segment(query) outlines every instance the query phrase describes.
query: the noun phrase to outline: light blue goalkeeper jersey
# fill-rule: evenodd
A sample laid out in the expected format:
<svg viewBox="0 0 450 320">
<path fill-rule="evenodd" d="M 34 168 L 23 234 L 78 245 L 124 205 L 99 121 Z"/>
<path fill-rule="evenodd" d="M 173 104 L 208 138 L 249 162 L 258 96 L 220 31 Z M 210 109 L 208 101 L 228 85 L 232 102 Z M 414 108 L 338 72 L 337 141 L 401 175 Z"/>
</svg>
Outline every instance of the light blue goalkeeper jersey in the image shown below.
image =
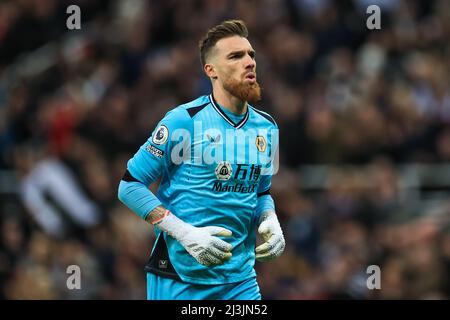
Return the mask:
<svg viewBox="0 0 450 320">
<path fill-rule="evenodd" d="M 198 284 L 219 284 L 237 282 L 256 276 L 254 268 L 255 261 L 256 227 L 259 216 L 263 211 L 275 208 L 269 192 L 272 175 L 275 169 L 276 151 L 278 144 L 278 131 L 276 123 L 271 116 L 250 106 L 239 122 L 234 122 L 230 114 L 217 104 L 212 95 L 206 95 L 169 111 L 156 127 L 151 136 L 128 162 L 127 171 L 122 182 L 122 201 L 143 218 L 160 203 L 182 220 L 197 227 L 218 226 L 231 230 L 233 234 L 230 238 L 221 238 L 233 245 L 232 259 L 219 266 L 207 267 L 200 264 L 173 238 L 155 227 L 157 238 L 147 270 L 158 274 L 177 277 L 186 282 Z M 148 188 L 132 202 L 125 199 L 128 191 L 143 185 L 147 187 L 161 176 L 160 185 L 155 198 L 148 197 Z"/>
</svg>

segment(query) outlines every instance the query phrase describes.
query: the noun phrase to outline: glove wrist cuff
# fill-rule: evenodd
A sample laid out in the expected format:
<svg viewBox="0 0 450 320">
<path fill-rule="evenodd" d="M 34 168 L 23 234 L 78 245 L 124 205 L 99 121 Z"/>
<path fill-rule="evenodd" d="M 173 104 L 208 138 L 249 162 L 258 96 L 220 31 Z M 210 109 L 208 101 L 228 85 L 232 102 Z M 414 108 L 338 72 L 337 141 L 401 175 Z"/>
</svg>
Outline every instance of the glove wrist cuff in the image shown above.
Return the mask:
<svg viewBox="0 0 450 320">
<path fill-rule="evenodd" d="M 260 216 L 258 225 L 259 225 L 264 221 L 275 218 L 276 220 L 277 218 L 276 213 L 272 210 L 267 211 L 263 212 Z"/>
<path fill-rule="evenodd" d="M 169 213 L 155 225 L 157 227 L 171 236 L 181 242 L 187 233 L 194 227 L 191 225 L 183 221 L 177 217 L 169 211 Z"/>
</svg>

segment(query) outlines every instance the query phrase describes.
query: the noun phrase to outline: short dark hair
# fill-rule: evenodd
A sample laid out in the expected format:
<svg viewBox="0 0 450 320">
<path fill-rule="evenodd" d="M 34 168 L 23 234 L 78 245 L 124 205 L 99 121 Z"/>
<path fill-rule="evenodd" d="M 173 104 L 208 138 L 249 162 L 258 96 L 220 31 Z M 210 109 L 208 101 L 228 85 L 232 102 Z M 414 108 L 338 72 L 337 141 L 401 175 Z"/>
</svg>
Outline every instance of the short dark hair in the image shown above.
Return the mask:
<svg viewBox="0 0 450 320">
<path fill-rule="evenodd" d="M 245 24 L 242 20 L 227 20 L 209 29 L 204 37 L 199 41 L 200 58 L 203 67 L 205 64 L 206 58 L 212 47 L 221 39 L 237 35 L 246 38 L 248 37 L 248 30 Z"/>
</svg>

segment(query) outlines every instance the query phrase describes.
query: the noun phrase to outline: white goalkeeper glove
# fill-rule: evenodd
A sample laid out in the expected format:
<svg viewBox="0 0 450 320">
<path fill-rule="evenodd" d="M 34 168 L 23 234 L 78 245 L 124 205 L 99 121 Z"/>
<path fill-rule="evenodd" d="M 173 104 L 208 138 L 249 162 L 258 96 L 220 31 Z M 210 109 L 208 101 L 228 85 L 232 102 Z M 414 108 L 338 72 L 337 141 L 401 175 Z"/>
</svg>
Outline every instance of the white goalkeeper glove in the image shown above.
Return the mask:
<svg viewBox="0 0 450 320">
<path fill-rule="evenodd" d="M 229 260 L 232 256 L 232 245 L 215 236 L 231 237 L 233 233 L 229 230 L 221 227 L 214 226 L 200 227 L 196 227 L 181 220 L 167 210 L 165 217 L 156 223 L 155 224 L 158 228 L 167 233 L 181 243 L 181 244 L 187 251 L 191 255 L 202 265 L 209 266 L 219 265 Z"/>
<path fill-rule="evenodd" d="M 268 211 L 270 212 L 263 213 L 259 221 L 260 222 L 258 230 L 258 233 L 261 234 L 265 242 L 259 246 L 255 249 L 256 255 L 256 259 L 261 262 L 269 261 L 281 255 L 284 250 L 285 246 L 285 241 L 282 230 L 276 215 L 274 211 Z"/>
</svg>

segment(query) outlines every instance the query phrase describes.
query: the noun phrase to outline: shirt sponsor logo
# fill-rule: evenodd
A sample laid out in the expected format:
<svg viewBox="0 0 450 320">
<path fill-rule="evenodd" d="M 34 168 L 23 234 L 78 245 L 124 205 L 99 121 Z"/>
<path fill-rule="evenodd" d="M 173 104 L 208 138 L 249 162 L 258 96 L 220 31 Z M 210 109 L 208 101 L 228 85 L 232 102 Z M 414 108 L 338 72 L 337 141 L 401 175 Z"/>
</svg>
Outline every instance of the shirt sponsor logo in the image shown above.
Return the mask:
<svg viewBox="0 0 450 320">
<path fill-rule="evenodd" d="M 229 162 L 225 161 L 221 161 L 216 167 L 215 172 L 217 179 L 222 180 L 229 180 L 232 174 L 232 168 Z"/>
<path fill-rule="evenodd" d="M 216 182 L 215 182 L 212 188 L 213 191 L 220 192 L 226 192 L 247 193 L 253 193 L 256 191 L 257 185 L 258 184 L 246 185 L 242 183 L 238 183 L 233 185 L 227 185 L 223 182 L 219 181 Z"/>
<path fill-rule="evenodd" d="M 234 172 L 229 162 L 223 161 L 217 166 L 215 171 L 217 178 L 222 181 L 216 181 L 213 185 L 212 191 L 221 192 L 226 192 L 249 193 L 255 192 L 257 183 L 260 179 L 261 173 L 261 165 L 237 164 L 236 167 L 236 171 Z M 232 176 L 234 180 L 243 182 L 237 182 L 227 185 L 222 182 L 224 180 L 229 180 Z"/>
</svg>

